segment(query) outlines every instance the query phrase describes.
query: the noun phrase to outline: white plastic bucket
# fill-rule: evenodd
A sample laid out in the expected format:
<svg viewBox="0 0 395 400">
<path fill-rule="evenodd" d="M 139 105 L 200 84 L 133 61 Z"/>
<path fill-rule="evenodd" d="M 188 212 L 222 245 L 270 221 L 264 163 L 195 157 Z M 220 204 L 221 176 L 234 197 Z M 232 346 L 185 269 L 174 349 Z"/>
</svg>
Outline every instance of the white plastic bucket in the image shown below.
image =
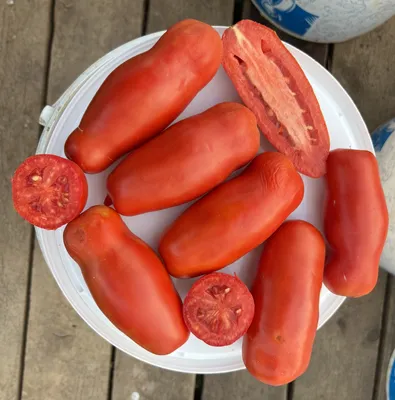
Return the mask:
<svg viewBox="0 0 395 400">
<path fill-rule="evenodd" d="M 122 351 L 138 359 L 163 368 L 177 371 L 195 373 L 220 373 L 244 369 L 241 355 L 241 340 L 230 346 L 218 348 L 209 346 L 192 336 L 184 346 L 168 356 L 156 356 L 144 350 L 112 325 L 95 304 L 83 279 L 79 268 L 68 255 L 64 247 L 62 238 L 64 227 L 54 231 L 36 230 L 38 241 L 45 259 L 52 273 L 63 293 L 80 316 L 100 335 Z M 150 48 L 164 32 L 159 32 L 137 39 L 122 46 L 109 53 L 90 67 L 71 85 L 54 105 L 44 109 L 39 122 L 45 126 L 36 153 L 51 153 L 64 156 L 63 146 L 67 137 L 77 126 L 88 104 L 109 73 L 124 61 Z M 301 51 L 291 46 L 287 45 L 305 71 L 314 89 L 321 106 L 331 134 L 332 147 L 355 148 L 373 150 L 368 131 L 355 105 L 339 83 L 320 65 Z M 156 249 L 161 232 L 168 224 L 189 205 L 184 205 L 166 210 L 132 217 L 123 218 L 131 230 Z M 184 118 L 202 111 L 222 101 L 240 101 L 238 95 L 221 67 L 213 80 L 198 95 L 178 119 Z M 304 219 L 312 223 L 322 230 L 322 206 L 324 194 L 324 184 L 322 179 L 303 178 L 305 185 L 305 199 L 291 217 Z M 260 252 L 260 247 L 223 270 L 229 273 L 235 273 L 250 286 L 253 279 Z M 105 178 L 113 167 L 100 174 L 88 175 L 89 193 L 87 207 L 101 203 L 105 196 Z M 323 287 L 321 294 L 319 327 L 323 325 L 341 305 L 345 298 L 335 296 Z M 195 279 L 181 280 L 174 279 L 175 284 L 182 299 Z M 261 150 L 267 150 L 272 148 L 262 137 Z M 217 31 L 222 34 L 226 27 L 216 27 Z"/>
</svg>

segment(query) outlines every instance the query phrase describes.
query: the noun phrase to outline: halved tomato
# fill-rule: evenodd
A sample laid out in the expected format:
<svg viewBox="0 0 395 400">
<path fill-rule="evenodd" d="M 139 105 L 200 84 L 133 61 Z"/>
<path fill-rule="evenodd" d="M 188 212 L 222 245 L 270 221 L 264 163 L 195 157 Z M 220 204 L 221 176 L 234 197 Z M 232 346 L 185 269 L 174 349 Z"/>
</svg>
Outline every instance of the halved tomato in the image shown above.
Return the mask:
<svg viewBox="0 0 395 400">
<path fill-rule="evenodd" d="M 235 276 L 222 273 L 212 273 L 201 278 L 194 283 L 184 301 L 183 309 L 184 319 L 187 326 L 194 335 L 206 343 L 213 346 L 221 346 L 230 345 L 243 336 L 251 324 L 254 314 L 254 301 L 252 295 L 244 283 Z"/>
<path fill-rule="evenodd" d="M 79 215 L 85 206 L 87 198 L 88 190 L 86 178 L 83 172 L 78 165 L 71 161 L 54 155 L 41 154 L 29 157 L 17 168 L 12 179 L 12 196 L 15 209 L 22 217 L 30 223 L 36 226 L 44 229 L 53 230 L 69 222 Z"/>
<path fill-rule="evenodd" d="M 290 158 L 298 171 L 312 177 L 319 177 L 325 174 L 326 167 L 325 163 L 329 152 L 330 143 L 326 124 L 318 102 L 311 86 L 300 66 L 293 56 L 286 48 L 273 30 L 250 20 L 243 20 L 226 30 L 223 36 L 224 53 L 223 64 L 225 70 L 229 76 L 246 106 L 255 114 L 261 131 L 276 149 Z"/>
</svg>

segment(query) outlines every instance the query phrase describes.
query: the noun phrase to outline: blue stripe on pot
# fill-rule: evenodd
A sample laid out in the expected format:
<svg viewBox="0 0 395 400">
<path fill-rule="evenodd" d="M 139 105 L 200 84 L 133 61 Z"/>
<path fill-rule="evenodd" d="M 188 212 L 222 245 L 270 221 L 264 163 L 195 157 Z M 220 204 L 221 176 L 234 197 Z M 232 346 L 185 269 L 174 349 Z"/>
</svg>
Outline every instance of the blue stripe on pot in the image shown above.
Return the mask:
<svg viewBox="0 0 395 400">
<path fill-rule="evenodd" d="M 375 150 L 376 151 L 381 151 L 382 148 L 387 140 L 390 136 L 395 130 L 395 120 L 392 120 L 376 129 L 372 134 L 372 139 Z"/>
<path fill-rule="evenodd" d="M 296 4 L 296 0 L 255 0 L 259 10 L 266 15 L 281 27 L 298 35 L 302 36 L 306 34 L 312 25 L 319 17 L 303 9 L 303 8 Z"/>
<path fill-rule="evenodd" d="M 392 355 L 391 360 L 389 364 L 388 374 L 387 391 L 387 399 L 390 400 L 395 400 L 395 350 Z"/>
</svg>

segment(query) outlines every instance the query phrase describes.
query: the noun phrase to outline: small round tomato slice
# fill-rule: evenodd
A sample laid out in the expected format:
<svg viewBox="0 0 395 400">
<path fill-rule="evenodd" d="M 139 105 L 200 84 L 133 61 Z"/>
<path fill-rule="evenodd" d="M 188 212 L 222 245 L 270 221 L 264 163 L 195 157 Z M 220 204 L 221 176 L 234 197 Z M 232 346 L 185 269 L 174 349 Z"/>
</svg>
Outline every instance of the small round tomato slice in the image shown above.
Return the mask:
<svg viewBox="0 0 395 400">
<path fill-rule="evenodd" d="M 250 292 L 244 283 L 235 276 L 222 273 L 212 273 L 201 278 L 193 284 L 185 299 L 183 309 L 184 319 L 187 326 L 194 335 L 206 343 L 212 346 L 221 346 L 230 345 L 243 336 L 251 324 L 254 314 L 254 301 Z"/>
<path fill-rule="evenodd" d="M 41 154 L 29 157 L 17 168 L 12 179 L 12 196 L 15 209 L 25 220 L 36 226 L 44 229 L 53 230 L 69 222 L 79 215 L 85 206 L 87 198 L 88 190 L 86 178 L 83 172 L 78 165 L 71 161 L 54 155 Z"/>
</svg>

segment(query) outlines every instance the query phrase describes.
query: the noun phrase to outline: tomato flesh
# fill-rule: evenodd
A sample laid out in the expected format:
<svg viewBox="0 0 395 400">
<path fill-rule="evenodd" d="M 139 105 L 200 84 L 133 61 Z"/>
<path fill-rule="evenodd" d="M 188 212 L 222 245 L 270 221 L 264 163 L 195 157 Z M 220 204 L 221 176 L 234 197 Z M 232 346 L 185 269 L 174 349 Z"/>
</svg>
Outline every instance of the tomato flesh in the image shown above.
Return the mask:
<svg viewBox="0 0 395 400">
<path fill-rule="evenodd" d="M 260 129 L 273 146 L 292 160 L 296 168 L 301 172 L 312 177 L 319 177 L 325 173 L 325 162 L 329 152 L 329 137 L 325 121 L 314 93 L 308 81 L 299 65 L 272 30 L 252 21 L 244 20 L 227 30 L 223 35 L 224 51 L 223 67 L 231 79 L 244 103 L 253 111 L 257 118 Z"/>
<path fill-rule="evenodd" d="M 246 332 L 252 321 L 254 314 L 254 302 L 251 294 L 243 282 L 236 277 L 222 273 L 212 273 L 199 279 L 191 288 L 184 302 L 183 310 L 184 318 L 187 326 L 194 335 L 206 343 L 213 346 L 223 346 L 232 344 L 237 340 Z"/>
<path fill-rule="evenodd" d="M 40 154 L 30 157 L 23 162 L 16 170 L 12 179 L 12 193 L 15 210 L 26 220 L 37 227 L 51 230 L 56 229 L 72 220 L 81 213 L 86 203 L 88 190 L 85 176 L 81 169 L 73 162 L 63 158 L 53 155 Z"/>
</svg>

